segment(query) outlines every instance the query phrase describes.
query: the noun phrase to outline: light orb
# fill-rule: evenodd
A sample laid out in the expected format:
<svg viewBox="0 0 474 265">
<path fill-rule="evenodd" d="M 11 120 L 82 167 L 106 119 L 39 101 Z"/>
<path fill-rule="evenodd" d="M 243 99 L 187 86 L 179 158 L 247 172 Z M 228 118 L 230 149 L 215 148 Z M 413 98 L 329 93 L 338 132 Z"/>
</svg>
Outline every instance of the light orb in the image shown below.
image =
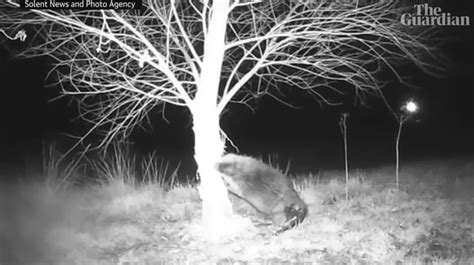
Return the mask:
<svg viewBox="0 0 474 265">
<path fill-rule="evenodd" d="M 406 112 L 408 114 L 413 114 L 419 111 L 419 108 L 418 104 L 414 101 L 413 100 L 409 100 L 404 104 L 402 108 L 404 112 Z"/>
</svg>

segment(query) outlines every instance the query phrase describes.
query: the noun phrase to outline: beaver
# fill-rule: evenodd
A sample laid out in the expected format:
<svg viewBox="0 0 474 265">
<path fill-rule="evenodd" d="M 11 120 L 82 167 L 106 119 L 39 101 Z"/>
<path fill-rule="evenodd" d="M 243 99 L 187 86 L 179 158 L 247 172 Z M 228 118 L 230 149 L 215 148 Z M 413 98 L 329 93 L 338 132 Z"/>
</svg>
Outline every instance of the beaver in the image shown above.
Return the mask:
<svg viewBox="0 0 474 265">
<path fill-rule="evenodd" d="M 216 165 L 216 169 L 220 172 L 229 192 L 235 195 L 249 204 L 259 212 L 273 221 L 274 224 L 281 227 L 275 232 L 278 234 L 294 227 L 302 222 L 307 215 L 308 211 L 307 206 L 295 190 L 291 181 L 287 176 L 280 171 L 254 158 L 248 156 L 233 154 L 225 154 Z"/>
</svg>

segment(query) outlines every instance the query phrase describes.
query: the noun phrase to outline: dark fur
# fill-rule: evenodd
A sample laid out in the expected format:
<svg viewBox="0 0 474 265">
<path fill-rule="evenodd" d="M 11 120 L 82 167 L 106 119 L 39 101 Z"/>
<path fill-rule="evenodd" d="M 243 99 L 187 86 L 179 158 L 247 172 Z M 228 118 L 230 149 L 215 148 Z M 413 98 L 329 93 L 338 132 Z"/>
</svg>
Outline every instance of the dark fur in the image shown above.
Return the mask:
<svg viewBox="0 0 474 265">
<path fill-rule="evenodd" d="M 267 216 L 277 225 L 282 226 L 276 233 L 280 233 L 294 227 L 303 221 L 307 214 L 307 207 L 294 189 L 292 183 L 289 178 L 276 169 L 262 162 L 251 157 L 232 154 L 224 155 L 216 166 L 217 170 L 221 173 L 224 181 L 229 191 L 247 202 L 260 212 Z"/>
</svg>

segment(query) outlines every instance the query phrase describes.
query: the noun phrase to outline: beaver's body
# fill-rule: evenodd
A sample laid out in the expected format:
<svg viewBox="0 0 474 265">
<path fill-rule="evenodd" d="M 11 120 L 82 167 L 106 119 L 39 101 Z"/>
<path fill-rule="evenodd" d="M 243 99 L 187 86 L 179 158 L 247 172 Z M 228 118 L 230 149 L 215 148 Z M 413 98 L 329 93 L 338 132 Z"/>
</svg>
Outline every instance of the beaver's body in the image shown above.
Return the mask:
<svg viewBox="0 0 474 265">
<path fill-rule="evenodd" d="M 233 154 L 227 154 L 221 158 L 216 167 L 222 175 L 227 187 L 230 192 L 244 200 L 251 205 L 257 210 L 267 216 L 276 224 L 281 226 L 278 232 L 282 232 L 291 228 L 302 222 L 307 214 L 307 207 L 294 189 L 291 181 L 288 177 L 278 170 L 258 160 L 251 157 Z"/>
</svg>

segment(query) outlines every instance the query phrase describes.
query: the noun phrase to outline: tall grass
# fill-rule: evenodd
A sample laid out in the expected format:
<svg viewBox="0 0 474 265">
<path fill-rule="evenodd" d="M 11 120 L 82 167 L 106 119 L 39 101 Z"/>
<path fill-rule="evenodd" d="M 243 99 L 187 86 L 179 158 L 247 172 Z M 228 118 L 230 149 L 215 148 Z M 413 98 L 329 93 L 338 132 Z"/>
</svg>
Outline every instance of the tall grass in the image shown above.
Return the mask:
<svg viewBox="0 0 474 265">
<path fill-rule="evenodd" d="M 83 173 L 85 170 L 85 164 L 81 164 L 85 155 L 83 154 L 75 158 L 68 157 L 61 153 L 56 147 L 54 143 L 49 144 L 43 143 L 42 154 L 42 179 L 46 185 L 49 188 L 56 192 L 69 189 L 76 184 L 81 177 L 84 177 Z"/>
<path fill-rule="evenodd" d="M 108 153 L 99 159 L 91 160 L 90 164 L 92 171 L 96 173 L 99 180 L 106 183 L 115 182 L 119 182 L 133 186 L 151 184 L 157 184 L 162 187 L 169 188 L 176 186 L 178 183 L 177 178 L 177 174 L 181 164 L 180 162 L 176 167 L 171 167 L 168 161 L 163 158 L 159 158 L 155 152 L 145 156 L 138 164 L 136 155 L 131 153 L 129 146 L 118 144 L 114 144 Z"/>
<path fill-rule="evenodd" d="M 169 162 L 162 158 L 158 158 L 155 152 L 153 152 L 145 157 L 142 161 L 141 166 L 142 181 L 145 183 L 156 183 L 163 187 L 172 188 L 178 185 L 177 174 L 181 164 L 180 161 L 177 166 L 173 168 L 170 167 Z"/>
<path fill-rule="evenodd" d="M 278 153 L 272 153 L 267 156 L 267 163 L 272 167 L 276 169 L 286 175 L 288 175 L 291 165 L 291 160 L 287 160 L 286 167 L 285 165 L 284 169 L 280 166 L 280 162 Z"/>
<path fill-rule="evenodd" d="M 96 175 L 99 181 L 104 183 L 108 183 L 117 181 L 134 186 L 136 183 L 137 178 L 136 161 L 136 156 L 130 153 L 130 148 L 124 145 L 120 144 L 113 144 L 109 150 L 102 156 L 97 159 L 90 160 L 90 165 L 93 171 Z"/>
<path fill-rule="evenodd" d="M 121 144 L 114 144 L 103 156 L 88 154 L 84 152 L 76 156 L 71 154 L 65 155 L 59 151 L 54 143 L 43 143 L 41 181 L 50 189 L 56 192 L 69 189 L 78 185 L 94 185 L 100 183 L 104 184 L 114 182 L 118 182 L 132 186 L 156 184 L 164 188 L 168 189 L 179 185 L 178 180 L 178 171 L 181 165 L 181 161 L 174 167 L 164 158 L 158 156 L 156 152 L 146 155 L 141 159 L 137 159 L 137 156 L 131 152 L 129 146 Z"/>
</svg>

